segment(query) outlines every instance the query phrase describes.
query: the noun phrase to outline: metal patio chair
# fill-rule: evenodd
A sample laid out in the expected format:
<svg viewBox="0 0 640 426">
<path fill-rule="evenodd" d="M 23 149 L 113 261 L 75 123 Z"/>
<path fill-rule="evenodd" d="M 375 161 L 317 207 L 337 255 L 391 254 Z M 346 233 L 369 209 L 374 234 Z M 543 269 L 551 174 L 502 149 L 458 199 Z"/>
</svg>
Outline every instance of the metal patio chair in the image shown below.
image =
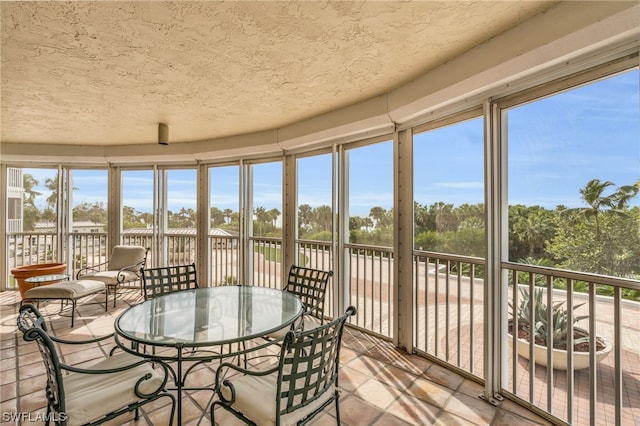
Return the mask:
<svg viewBox="0 0 640 426">
<path fill-rule="evenodd" d="M 294 324 L 293 328 L 300 328 L 306 330 L 322 325 L 324 321 L 324 311 L 325 297 L 329 278 L 333 275 L 333 271 L 328 271 L 292 265 L 288 275 L 287 283 L 283 290 L 296 295 L 302 301 L 304 308 L 304 313 L 300 320 Z M 278 340 L 282 339 L 289 330 L 283 329 L 266 336 L 269 338 Z"/>
<path fill-rule="evenodd" d="M 342 316 L 313 329 L 304 331 L 289 330 L 281 346 L 276 366 L 266 370 L 250 370 L 229 362 L 221 364 L 216 371 L 215 389 L 219 397 L 211 406 L 211 423 L 215 424 L 214 415 L 215 407 L 219 405 L 247 423 L 255 425 L 279 425 L 304 424 L 335 401 L 337 425 L 340 425 L 338 376 L 341 342 L 345 324 L 349 316 L 356 314 L 356 307 L 350 306 Z"/>
<path fill-rule="evenodd" d="M 186 290 L 199 288 L 197 280 L 196 268 L 195 263 L 187 265 L 180 265 L 143 269 L 142 270 L 143 288 L 145 301 L 162 295 Z"/>
<path fill-rule="evenodd" d="M 106 262 L 83 268 L 78 271 L 76 275 L 77 280 L 87 279 L 101 281 L 105 283 L 109 292 L 113 293 L 113 306 L 116 306 L 116 294 L 119 287 L 128 286 L 136 282 L 140 283 L 139 289 L 142 289 L 141 276 L 141 270 L 145 265 L 147 256 L 149 249 L 141 246 L 118 245 L 113 248 L 110 259 Z"/>
<path fill-rule="evenodd" d="M 112 334 L 94 339 L 79 341 L 69 341 L 49 335 L 43 317 L 34 305 L 28 304 L 20 306 L 17 324 L 27 342 L 36 341 L 44 362 L 47 378 L 45 393 L 47 401 L 46 425 L 52 418 L 57 425 L 99 425 L 128 412 L 135 411 L 135 420 L 139 418 L 139 407 L 164 397 L 171 399 L 172 409 L 167 424 L 172 424 L 174 415 L 176 401 L 174 396 L 166 390 L 168 375 L 167 367 L 161 366 L 163 370 L 153 369 L 151 361 L 123 352 L 113 354 L 89 367 L 80 368 L 62 363 L 54 344 L 64 344 L 75 345 L 93 343 L 110 338 Z"/>
</svg>

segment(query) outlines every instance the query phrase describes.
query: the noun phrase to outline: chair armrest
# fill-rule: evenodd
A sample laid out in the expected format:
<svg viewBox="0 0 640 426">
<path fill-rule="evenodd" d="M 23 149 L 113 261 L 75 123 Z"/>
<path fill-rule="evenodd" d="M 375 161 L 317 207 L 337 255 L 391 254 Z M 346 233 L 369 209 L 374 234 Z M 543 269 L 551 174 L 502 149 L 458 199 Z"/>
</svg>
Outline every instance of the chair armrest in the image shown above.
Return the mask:
<svg viewBox="0 0 640 426">
<path fill-rule="evenodd" d="M 115 333 L 111 333 L 106 335 L 98 337 L 92 339 L 82 340 L 70 340 L 58 338 L 52 335 L 49 336 L 51 340 L 57 343 L 63 344 L 78 345 L 99 342 L 113 337 Z"/>
<path fill-rule="evenodd" d="M 82 276 L 89 274 L 91 272 L 98 272 L 102 269 L 101 268 L 106 266 L 110 262 L 107 262 L 109 261 L 105 262 L 82 268 L 76 272 L 76 279 L 78 279 Z"/>
<path fill-rule="evenodd" d="M 136 274 L 140 279 L 141 277 L 141 272 L 140 272 L 142 268 L 146 262 L 144 260 L 135 264 L 126 266 L 118 270 L 117 277 L 117 279 L 119 283 L 123 283 L 124 281 L 123 279 L 121 282 L 121 277 L 124 278 L 124 274 L 121 273 L 126 272 L 132 272 Z"/>
<path fill-rule="evenodd" d="M 232 382 L 224 377 L 230 369 L 247 375 L 260 376 L 268 375 L 278 371 L 278 365 L 266 370 L 249 370 L 231 363 L 227 362 L 221 364 L 216 371 L 215 384 L 215 388 L 214 388 L 220 399 L 225 405 L 232 405 L 235 401 L 235 389 Z M 226 399 L 221 390 L 223 385 L 230 389 L 231 395 L 231 399 Z"/>
<path fill-rule="evenodd" d="M 151 369 L 160 365 L 163 371 L 162 378 L 163 379 L 158 388 L 148 393 L 143 392 L 141 389 L 141 385 L 147 380 L 152 379 L 152 374 L 149 372 L 141 375 L 137 381 L 134 390 L 135 394 L 140 398 L 149 398 L 163 391 L 166 387 L 169 377 L 169 372 L 168 368 L 164 363 L 160 363 L 145 359 L 141 359 L 140 361 L 122 366 L 108 369 L 82 368 L 76 367 L 61 363 L 59 364 L 61 369 L 79 374 L 85 374 L 94 375 L 120 373 L 128 371 L 145 364 L 149 364 Z"/>
</svg>

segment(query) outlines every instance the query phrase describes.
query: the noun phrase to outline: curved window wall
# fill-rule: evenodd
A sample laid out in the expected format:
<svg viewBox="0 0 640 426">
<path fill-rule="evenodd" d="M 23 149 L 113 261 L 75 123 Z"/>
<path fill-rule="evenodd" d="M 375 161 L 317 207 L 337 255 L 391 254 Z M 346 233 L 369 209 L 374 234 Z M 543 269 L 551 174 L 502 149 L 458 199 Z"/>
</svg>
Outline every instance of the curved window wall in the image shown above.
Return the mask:
<svg viewBox="0 0 640 426">
<path fill-rule="evenodd" d="M 585 424 L 609 417 L 621 425 L 623 418 L 640 419 L 638 407 L 623 402 L 638 399 L 634 378 L 640 375 L 639 332 L 627 318 L 639 318 L 639 234 L 640 94 L 637 57 L 605 66 L 496 100 L 487 98 L 483 105 L 425 123 L 376 139 L 329 145 L 317 151 L 284 153 L 283 157 L 169 168 L 150 165 L 140 169 L 70 167 L 44 168 L 5 165 L 7 268 L 33 262 L 74 259 L 73 269 L 90 262 L 89 252 L 104 256 L 114 243 L 142 244 L 152 248 L 151 264 L 196 262 L 206 285 L 248 284 L 280 288 L 289 263 L 298 263 L 335 271 L 329 292 L 330 316 L 352 303 L 359 308 L 352 325 L 399 343 L 484 385 L 484 398 L 496 404 L 504 395 L 562 422 Z M 569 349 L 570 359 L 564 369 L 552 363 L 563 357 L 544 346 L 539 360 L 534 338 L 514 339 L 511 332 L 543 310 L 550 324 L 557 305 L 569 326 L 568 332 L 585 329 L 589 338 L 569 337 L 567 343 L 582 339 L 592 354 L 600 350 L 600 337 L 606 338 L 608 354 L 589 357 L 580 365 L 577 348 Z M 109 227 L 98 232 L 75 232 L 83 219 Z M 63 251 L 64 239 L 71 233 L 82 241 Z M 397 277 L 406 277 L 406 258 L 410 267 L 410 291 Z M 89 199 L 82 195 L 95 178 L 98 188 Z M 406 134 L 411 150 L 404 150 Z M 410 151 L 411 162 L 401 157 Z M 410 210 L 410 220 L 400 216 Z M 401 168 L 410 163 L 411 173 Z M 50 220 L 52 229 L 42 229 Z"/>
</svg>

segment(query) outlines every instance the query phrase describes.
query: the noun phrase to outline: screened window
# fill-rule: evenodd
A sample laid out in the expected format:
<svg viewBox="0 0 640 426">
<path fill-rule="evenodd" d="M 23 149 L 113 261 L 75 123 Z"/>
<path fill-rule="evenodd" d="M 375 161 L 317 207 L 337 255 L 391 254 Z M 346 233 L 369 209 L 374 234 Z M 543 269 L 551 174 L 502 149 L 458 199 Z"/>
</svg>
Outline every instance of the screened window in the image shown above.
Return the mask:
<svg viewBox="0 0 640 426">
<path fill-rule="evenodd" d="M 481 117 L 415 134 L 414 138 L 414 239 L 415 249 L 471 256 L 484 257 L 484 150 L 483 121 Z"/>
<path fill-rule="evenodd" d="M 640 229 L 639 165 L 640 161 L 640 95 L 638 68 L 507 110 L 509 235 L 509 258 L 513 261 L 538 264 L 585 272 L 627 277 L 640 275 L 640 233 L 629 231 Z"/>
<path fill-rule="evenodd" d="M 347 153 L 348 157 L 348 195 L 349 217 L 349 242 L 354 243 L 389 247 L 393 245 L 393 202 L 394 198 L 393 163 L 393 145 L 390 141 L 349 149 Z"/>
</svg>

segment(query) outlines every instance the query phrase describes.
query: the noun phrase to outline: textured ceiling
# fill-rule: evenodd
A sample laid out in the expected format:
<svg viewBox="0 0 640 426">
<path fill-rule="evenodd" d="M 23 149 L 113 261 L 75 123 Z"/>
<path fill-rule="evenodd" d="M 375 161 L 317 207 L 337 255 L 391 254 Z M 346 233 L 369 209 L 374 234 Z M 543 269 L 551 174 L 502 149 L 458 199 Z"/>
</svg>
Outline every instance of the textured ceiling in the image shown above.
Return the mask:
<svg viewBox="0 0 640 426">
<path fill-rule="evenodd" d="M 338 2 L 1 2 L 1 142 L 95 145 L 142 144 L 157 142 L 157 122 L 167 122 L 170 142 L 194 141 L 274 129 L 388 92 L 552 6 L 555 2 L 526 1 Z"/>
</svg>

